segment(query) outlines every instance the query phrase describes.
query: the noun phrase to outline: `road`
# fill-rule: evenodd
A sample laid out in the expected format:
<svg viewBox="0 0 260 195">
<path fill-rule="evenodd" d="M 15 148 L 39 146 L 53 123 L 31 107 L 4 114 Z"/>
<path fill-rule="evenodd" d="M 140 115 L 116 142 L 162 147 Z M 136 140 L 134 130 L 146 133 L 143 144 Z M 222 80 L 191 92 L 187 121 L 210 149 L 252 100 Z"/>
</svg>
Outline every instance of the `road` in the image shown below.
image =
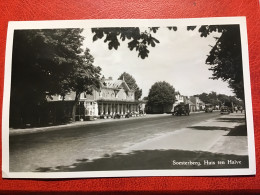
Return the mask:
<svg viewBox="0 0 260 195">
<path fill-rule="evenodd" d="M 114 121 L 110 122 L 95 124 L 89 124 L 85 126 L 75 127 L 62 130 L 33 133 L 20 135 L 10 135 L 10 172 L 20 172 L 35 171 L 42 167 L 46 167 L 69 166 L 81 159 L 94 159 L 106 156 L 125 149 L 130 148 L 137 144 L 175 131 L 201 122 L 220 117 L 219 111 L 213 113 L 203 113 L 193 114 L 189 116 L 179 116 L 163 115 L 156 117 L 145 117 L 127 120 L 122 120 L 118 119 Z"/>
</svg>

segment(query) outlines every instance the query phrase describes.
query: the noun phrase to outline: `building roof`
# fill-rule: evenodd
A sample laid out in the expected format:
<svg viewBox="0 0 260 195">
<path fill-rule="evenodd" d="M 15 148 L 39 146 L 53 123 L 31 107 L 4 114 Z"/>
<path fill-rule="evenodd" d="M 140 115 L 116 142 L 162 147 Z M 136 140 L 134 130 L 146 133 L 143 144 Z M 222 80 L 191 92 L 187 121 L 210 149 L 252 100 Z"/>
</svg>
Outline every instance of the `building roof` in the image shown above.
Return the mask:
<svg viewBox="0 0 260 195">
<path fill-rule="evenodd" d="M 195 103 L 194 104 L 198 103 L 201 104 L 206 104 L 201 100 L 200 99 L 200 98 L 196 96 L 190 96 L 190 98 L 189 98 L 191 102 Z"/>
<path fill-rule="evenodd" d="M 115 89 L 119 89 L 123 88 L 127 91 L 133 91 L 135 90 L 131 90 L 128 86 L 127 83 L 123 80 L 114 80 L 111 78 L 107 79 L 105 79 L 104 82 L 103 87 L 106 88 Z"/>
<path fill-rule="evenodd" d="M 187 103 L 191 105 L 195 105 L 192 101 L 188 100 L 187 99 Z"/>
<path fill-rule="evenodd" d="M 175 95 L 180 95 L 180 93 L 181 92 L 177 91 L 176 90 Z"/>
</svg>

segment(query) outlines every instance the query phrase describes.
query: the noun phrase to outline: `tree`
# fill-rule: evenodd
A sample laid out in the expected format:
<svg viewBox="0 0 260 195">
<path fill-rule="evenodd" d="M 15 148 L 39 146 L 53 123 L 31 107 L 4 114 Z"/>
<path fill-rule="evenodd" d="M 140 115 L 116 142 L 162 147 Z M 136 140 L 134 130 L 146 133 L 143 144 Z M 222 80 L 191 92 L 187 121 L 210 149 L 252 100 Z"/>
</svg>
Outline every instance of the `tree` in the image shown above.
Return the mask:
<svg viewBox="0 0 260 195">
<path fill-rule="evenodd" d="M 240 100 L 234 96 L 229 96 L 222 94 L 217 94 L 216 92 L 212 92 L 208 94 L 206 93 L 204 93 L 196 95 L 195 96 L 199 97 L 203 102 L 207 104 L 211 104 L 217 106 L 215 105 L 220 105 L 220 106 L 228 102 L 232 102 L 234 105 L 243 106 L 243 101 Z"/>
<path fill-rule="evenodd" d="M 141 98 L 142 94 L 142 89 L 139 88 L 137 84 L 135 79 L 129 74 L 125 72 L 121 74 L 118 79 L 123 80 L 126 82 L 130 89 L 135 90 L 135 100 L 139 100 Z"/>
<path fill-rule="evenodd" d="M 200 100 L 207 104 L 211 103 L 211 102 L 210 98 L 209 98 L 207 93 L 201 93 L 203 94 L 198 94 L 194 96 L 199 97 Z"/>
<path fill-rule="evenodd" d="M 217 93 L 212 91 L 212 92 L 208 94 L 206 93 L 204 93 L 196 95 L 194 95 L 200 98 L 200 101 L 201 99 L 204 103 L 208 104 L 217 105 L 219 105 L 219 101 L 217 97 Z"/>
<path fill-rule="evenodd" d="M 245 107 L 244 103 L 245 102 L 239 99 L 234 96 L 229 96 L 231 103 L 232 101 L 235 106 L 239 106 L 240 108 L 240 106 Z"/>
<path fill-rule="evenodd" d="M 212 92 L 208 94 L 209 100 L 210 98 L 210 103 L 213 105 L 219 105 L 220 102 L 219 101 L 217 95 L 217 93 L 212 91 Z"/>
<path fill-rule="evenodd" d="M 76 107 L 80 98 L 80 94 L 83 93 L 92 94 L 94 88 L 95 89 L 99 89 L 101 85 L 100 77 L 101 75 L 101 68 L 93 65 L 94 60 L 93 56 L 89 53 L 89 49 L 86 49 L 85 53 L 81 57 L 80 59 L 74 68 L 74 71 L 72 71 L 67 80 L 68 82 L 65 86 L 65 92 L 68 88 L 68 91 L 72 92 L 72 90 L 76 94 L 75 96 L 72 113 L 72 118 L 75 122 Z"/>
<path fill-rule="evenodd" d="M 229 96 L 222 94 L 218 94 L 218 100 L 219 100 L 221 105 L 227 102 L 230 102 L 230 100 Z"/>
<path fill-rule="evenodd" d="M 39 112 L 39 107 L 47 101 L 47 98 L 52 98 L 53 95 L 64 95 L 72 91 L 76 91 L 78 93 L 83 90 L 91 88 L 94 86 L 99 87 L 98 82 L 100 68 L 92 66 L 93 58 L 87 49 L 83 54 L 82 43 L 85 38 L 81 35 L 82 29 L 49 29 L 47 30 L 16 30 L 14 33 L 13 49 L 12 64 L 11 97 L 10 102 L 10 123 L 31 123 L 30 119 L 37 116 L 37 112 Z"/>
<path fill-rule="evenodd" d="M 232 88 L 237 97 L 244 100 L 243 74 L 242 59 L 241 44 L 240 29 L 239 25 L 210 25 L 208 26 L 202 26 L 198 29 L 201 34 L 201 37 L 206 37 L 213 32 L 217 31 L 222 33 L 220 37 L 216 38 L 217 42 L 212 48 L 209 55 L 206 60 L 206 64 L 211 66 L 209 70 L 213 71 L 212 79 L 221 79 L 228 82 L 230 88 Z"/>
<path fill-rule="evenodd" d="M 195 96 L 199 97 L 201 101 L 202 99 L 202 101 L 207 104 L 211 104 L 215 106 L 217 105 L 221 105 L 222 104 L 220 100 L 219 101 L 219 97 L 224 97 L 222 98 L 229 97 L 225 95 L 221 96 L 223 95 L 218 95 L 217 93 L 212 91 L 212 92 L 208 94 L 206 93 L 204 93 L 196 95 Z"/>
<path fill-rule="evenodd" d="M 149 90 L 148 101 L 148 105 L 153 106 L 160 106 L 164 113 L 164 108 L 169 105 L 172 105 L 175 101 L 175 90 L 172 85 L 164 81 L 160 82 L 157 82 L 151 86 L 151 89 Z"/>
</svg>

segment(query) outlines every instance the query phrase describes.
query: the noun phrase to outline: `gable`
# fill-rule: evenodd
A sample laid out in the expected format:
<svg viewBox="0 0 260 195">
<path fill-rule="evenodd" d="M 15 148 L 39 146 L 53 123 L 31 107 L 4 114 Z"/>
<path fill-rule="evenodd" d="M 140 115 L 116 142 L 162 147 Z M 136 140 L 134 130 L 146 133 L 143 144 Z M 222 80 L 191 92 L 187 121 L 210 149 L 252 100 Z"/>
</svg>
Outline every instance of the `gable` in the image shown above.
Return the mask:
<svg viewBox="0 0 260 195">
<path fill-rule="evenodd" d="M 130 91 L 130 89 L 125 81 L 121 80 L 114 80 L 116 81 L 112 80 L 105 80 L 105 83 L 104 88 L 117 89 L 117 90 L 124 89 L 126 91 Z"/>
</svg>

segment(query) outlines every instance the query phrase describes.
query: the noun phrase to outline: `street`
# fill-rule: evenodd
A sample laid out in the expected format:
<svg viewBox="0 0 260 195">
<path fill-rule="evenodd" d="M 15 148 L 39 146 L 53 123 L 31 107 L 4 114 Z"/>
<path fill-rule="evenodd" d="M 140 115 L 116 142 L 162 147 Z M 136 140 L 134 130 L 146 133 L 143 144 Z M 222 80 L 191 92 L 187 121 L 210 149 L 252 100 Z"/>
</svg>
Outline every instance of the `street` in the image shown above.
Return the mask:
<svg viewBox="0 0 260 195">
<path fill-rule="evenodd" d="M 244 121 L 244 115 L 234 115 L 234 120 L 225 121 L 222 115 L 217 111 L 212 113 L 199 113 L 188 116 L 174 116 L 165 114 L 157 117 L 148 117 L 132 118 L 128 120 L 123 120 L 117 119 L 110 122 L 100 123 L 68 128 L 61 130 L 46 131 L 16 135 L 10 135 L 10 172 L 17 172 L 48 171 L 68 171 L 76 167 L 74 163 L 92 161 L 101 158 L 108 158 L 115 154 L 120 153 L 127 154 L 133 151 L 158 150 L 162 149 L 167 150 L 173 149 L 191 151 L 207 151 L 219 153 L 227 150 L 221 146 L 227 143 L 231 143 L 230 147 L 229 154 L 243 155 L 247 155 L 247 148 L 241 148 L 238 153 L 231 150 L 237 140 L 223 140 L 223 135 L 225 135 L 242 120 Z M 246 144 L 246 136 L 243 136 L 242 142 Z M 217 126 L 221 123 L 228 125 L 225 127 Z M 210 127 L 219 128 L 218 131 L 213 131 Z M 214 124 L 214 120 L 219 122 L 218 124 Z M 202 124 L 207 124 L 207 129 Z M 216 148 L 215 142 L 218 146 Z"/>
</svg>

